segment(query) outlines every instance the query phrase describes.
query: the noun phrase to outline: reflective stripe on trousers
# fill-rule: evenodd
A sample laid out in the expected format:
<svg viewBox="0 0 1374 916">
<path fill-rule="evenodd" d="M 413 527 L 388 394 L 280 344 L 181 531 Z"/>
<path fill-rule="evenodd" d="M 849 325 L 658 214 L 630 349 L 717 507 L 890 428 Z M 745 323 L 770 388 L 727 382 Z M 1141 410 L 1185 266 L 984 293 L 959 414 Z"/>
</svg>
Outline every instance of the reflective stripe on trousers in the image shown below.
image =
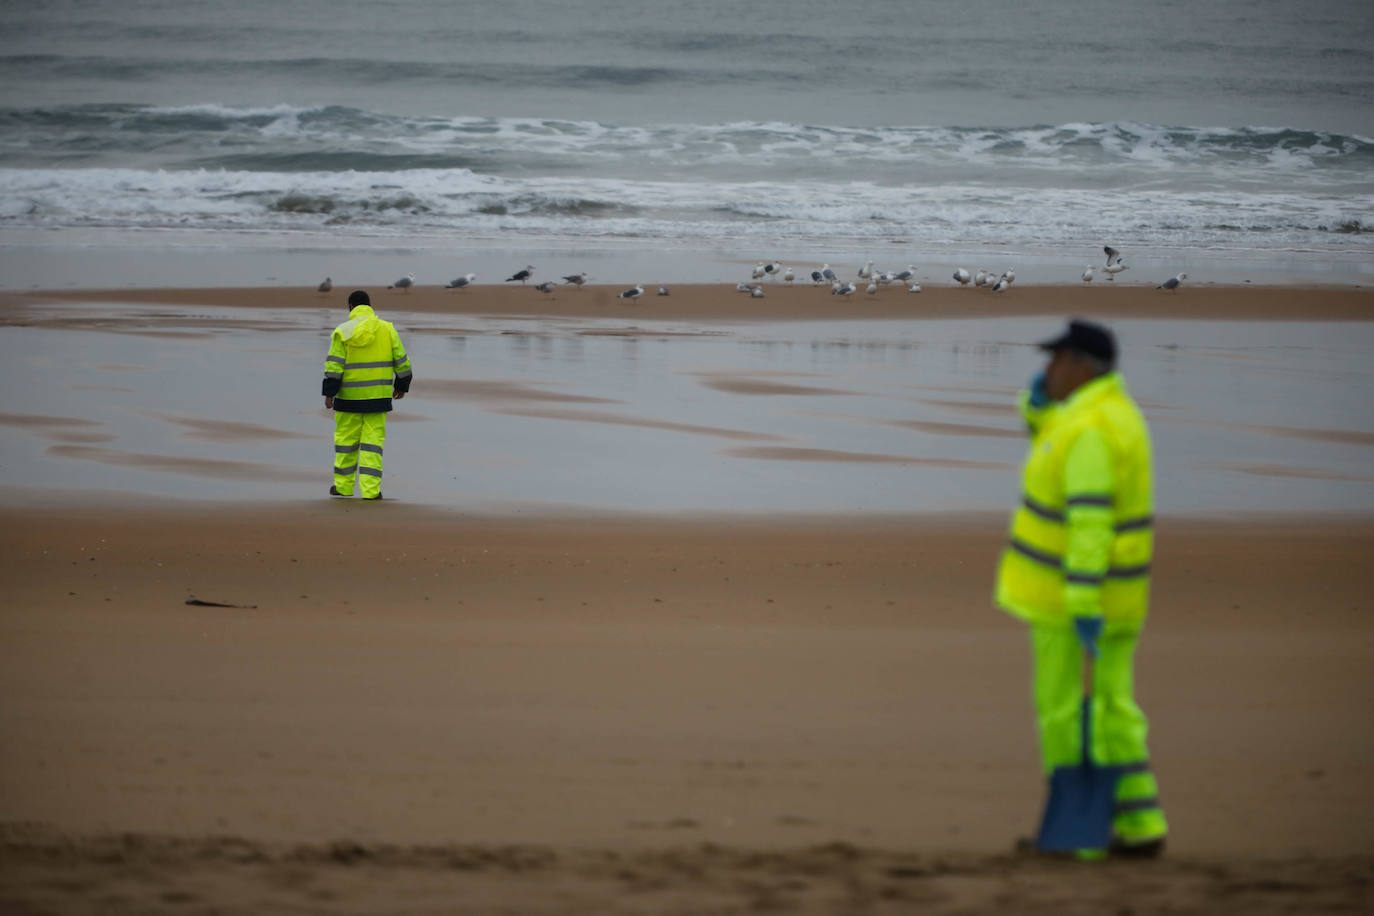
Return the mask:
<svg viewBox="0 0 1374 916">
<path fill-rule="evenodd" d="M 1093 665 L 1092 742 L 1091 760 L 1096 764 L 1118 767 L 1122 775 L 1117 785 L 1113 831 L 1126 842 L 1141 842 L 1166 835 L 1168 827 L 1160 803 L 1156 777 L 1150 767 L 1146 738 L 1149 724 L 1133 697 L 1133 663 L 1138 634 L 1104 635 L 1099 639 L 1100 655 Z M 1035 703 L 1044 771 L 1047 776 L 1057 767 L 1074 765 L 1081 760 L 1083 677 L 1083 650 L 1072 628 L 1031 625 L 1034 659 Z"/>
<path fill-rule="evenodd" d="M 334 486 L 341 495 L 353 495 L 355 476 L 360 479 L 361 495 L 368 499 L 380 494 L 383 462 L 383 451 L 386 435 L 386 412 L 358 413 L 335 411 L 334 460 Z"/>
</svg>

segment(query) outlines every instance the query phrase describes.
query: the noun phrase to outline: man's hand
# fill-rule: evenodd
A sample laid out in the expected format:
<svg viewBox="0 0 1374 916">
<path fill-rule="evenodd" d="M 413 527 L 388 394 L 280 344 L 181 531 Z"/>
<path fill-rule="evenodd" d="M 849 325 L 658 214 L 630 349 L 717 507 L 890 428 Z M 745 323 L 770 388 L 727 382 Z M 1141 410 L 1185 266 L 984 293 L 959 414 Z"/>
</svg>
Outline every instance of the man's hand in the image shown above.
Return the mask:
<svg viewBox="0 0 1374 916">
<path fill-rule="evenodd" d="M 397 389 L 393 389 L 393 398 L 397 400 L 405 398 L 406 392 Z"/>
<path fill-rule="evenodd" d="M 1095 659 L 1099 656 L 1098 640 L 1103 628 L 1103 618 L 1099 616 L 1074 616 L 1073 621 L 1075 632 L 1084 649 Z"/>
<path fill-rule="evenodd" d="M 334 400 L 335 400 L 333 396 L 325 396 L 325 406 L 327 410 L 332 410 L 334 406 Z"/>
</svg>

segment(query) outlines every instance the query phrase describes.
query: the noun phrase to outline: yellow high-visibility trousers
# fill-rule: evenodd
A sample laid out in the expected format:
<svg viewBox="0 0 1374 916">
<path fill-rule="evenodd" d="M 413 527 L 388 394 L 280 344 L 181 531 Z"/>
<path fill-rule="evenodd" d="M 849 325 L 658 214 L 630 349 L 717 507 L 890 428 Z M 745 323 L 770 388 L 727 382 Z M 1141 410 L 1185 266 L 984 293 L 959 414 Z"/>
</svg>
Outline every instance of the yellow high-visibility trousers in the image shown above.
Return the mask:
<svg viewBox="0 0 1374 916">
<path fill-rule="evenodd" d="M 1116 790 L 1113 832 L 1128 845 L 1164 838 L 1168 830 L 1146 744 L 1148 723 L 1134 696 L 1134 655 L 1140 634 L 1105 635 L 1099 640 L 1100 654 L 1093 666 L 1092 737 L 1089 759 L 1095 764 L 1116 767 L 1122 774 Z M 1031 631 L 1034 660 L 1034 696 L 1044 771 L 1048 777 L 1056 767 L 1076 765 L 1082 758 L 1083 648 L 1072 628 L 1032 624 Z"/>
<path fill-rule="evenodd" d="M 362 498 L 375 498 L 380 495 L 383 463 L 383 451 L 386 434 L 386 412 L 363 413 L 335 411 L 336 424 L 334 439 L 334 488 L 343 496 L 353 496 L 356 476 L 360 483 Z"/>
</svg>

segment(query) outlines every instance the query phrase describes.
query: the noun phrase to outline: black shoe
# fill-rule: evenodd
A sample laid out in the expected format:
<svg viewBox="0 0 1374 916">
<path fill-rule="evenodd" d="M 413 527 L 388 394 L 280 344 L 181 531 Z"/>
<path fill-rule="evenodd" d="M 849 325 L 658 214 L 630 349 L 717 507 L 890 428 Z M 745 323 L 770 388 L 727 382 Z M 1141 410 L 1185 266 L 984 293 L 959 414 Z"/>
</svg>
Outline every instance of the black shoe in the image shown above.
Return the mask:
<svg viewBox="0 0 1374 916">
<path fill-rule="evenodd" d="M 363 497 L 364 500 L 369 501 L 373 501 L 380 500 L 383 498 L 380 492 L 374 497 Z"/>
<path fill-rule="evenodd" d="M 1143 842 L 1129 844 L 1118 838 L 1113 839 L 1109 852 L 1112 857 L 1140 859 L 1156 859 L 1162 856 L 1165 848 L 1165 837 L 1161 837 Z"/>
<path fill-rule="evenodd" d="M 352 494 L 343 494 L 339 492 L 335 486 L 331 485 L 329 491 L 329 495 L 339 497 L 351 497 Z"/>
</svg>

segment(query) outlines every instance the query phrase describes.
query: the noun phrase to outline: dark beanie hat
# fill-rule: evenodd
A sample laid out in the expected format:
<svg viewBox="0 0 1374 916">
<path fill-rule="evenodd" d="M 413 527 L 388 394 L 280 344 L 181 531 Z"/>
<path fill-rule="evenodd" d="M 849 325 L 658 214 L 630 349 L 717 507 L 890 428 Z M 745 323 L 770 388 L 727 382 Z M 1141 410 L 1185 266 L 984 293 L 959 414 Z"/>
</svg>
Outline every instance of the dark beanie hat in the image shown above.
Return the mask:
<svg viewBox="0 0 1374 916">
<path fill-rule="evenodd" d="M 360 289 L 352 292 L 348 298 L 348 305 L 351 307 L 359 305 L 370 305 L 370 297 L 366 291 Z"/>
</svg>

